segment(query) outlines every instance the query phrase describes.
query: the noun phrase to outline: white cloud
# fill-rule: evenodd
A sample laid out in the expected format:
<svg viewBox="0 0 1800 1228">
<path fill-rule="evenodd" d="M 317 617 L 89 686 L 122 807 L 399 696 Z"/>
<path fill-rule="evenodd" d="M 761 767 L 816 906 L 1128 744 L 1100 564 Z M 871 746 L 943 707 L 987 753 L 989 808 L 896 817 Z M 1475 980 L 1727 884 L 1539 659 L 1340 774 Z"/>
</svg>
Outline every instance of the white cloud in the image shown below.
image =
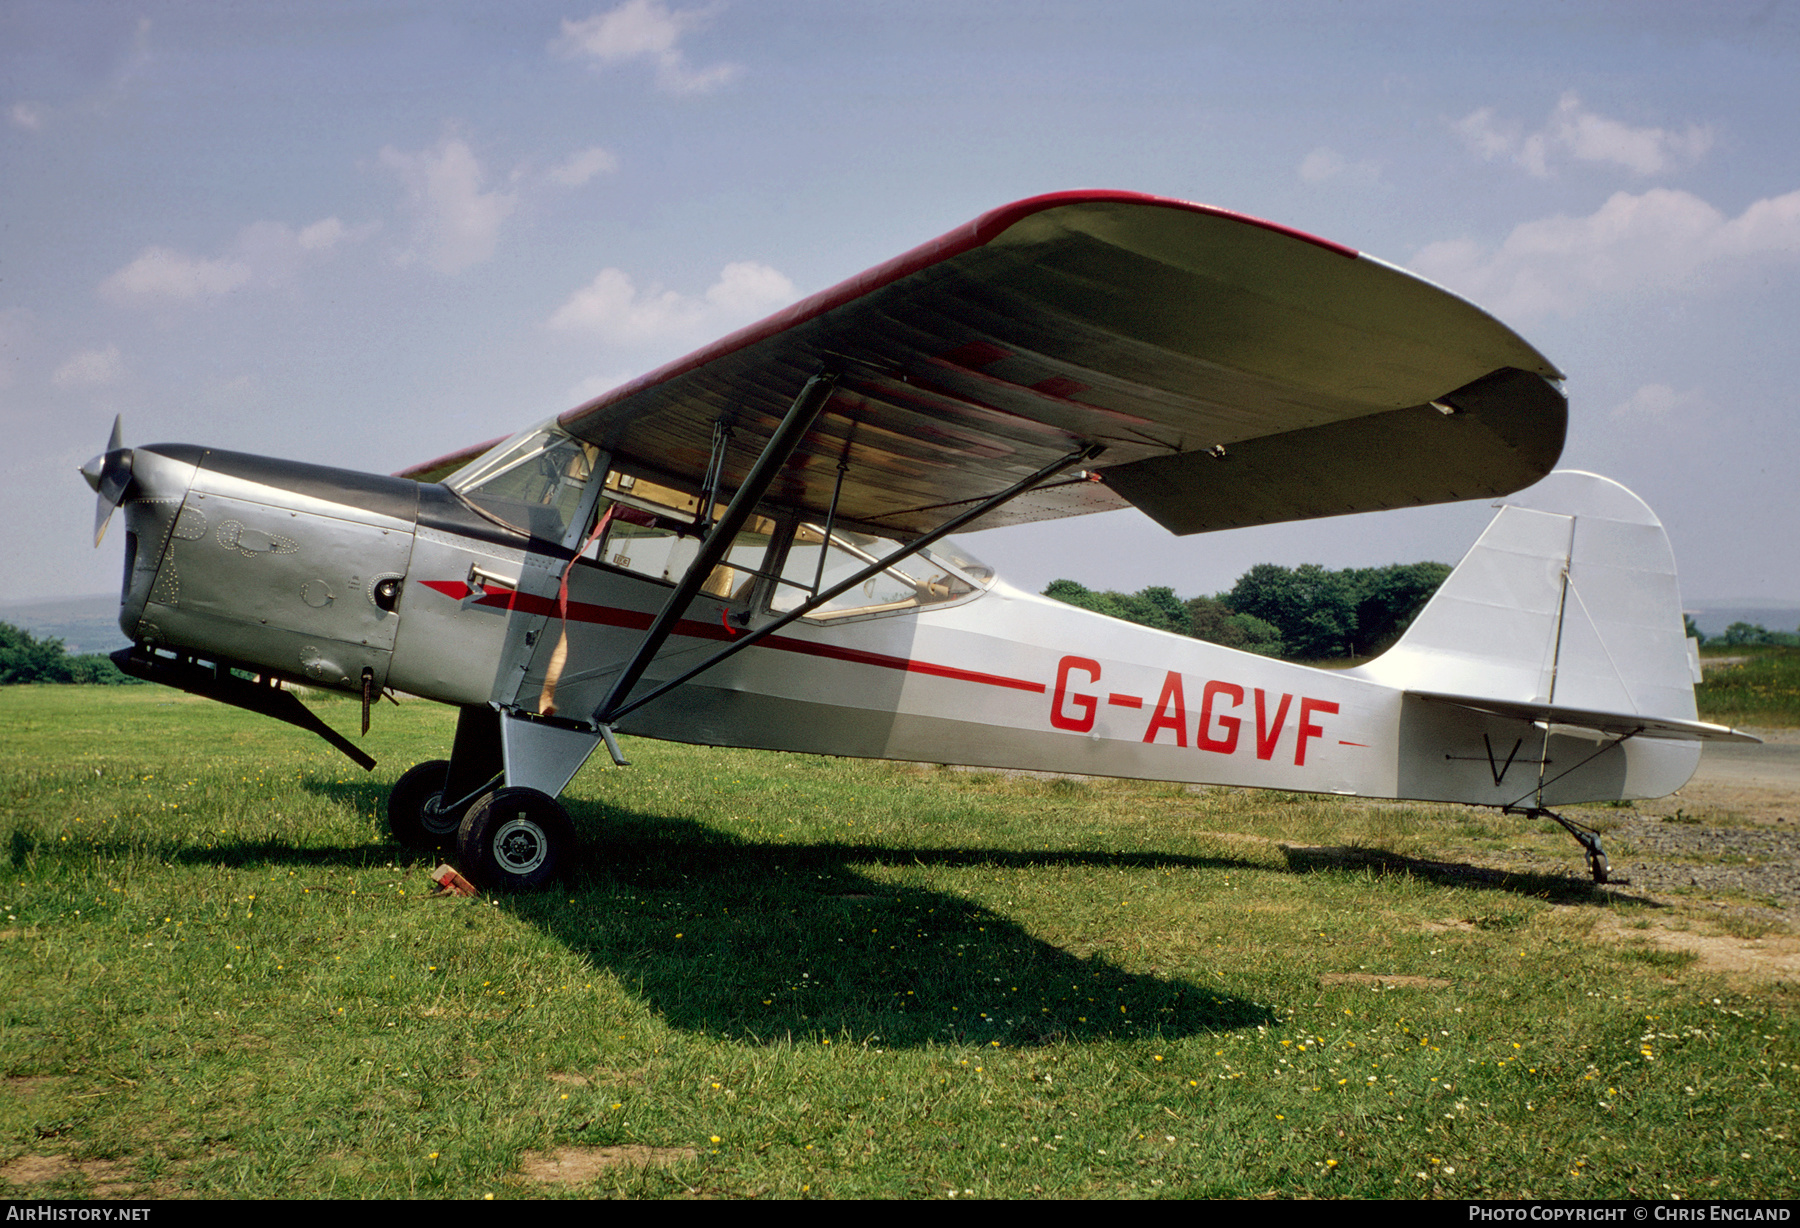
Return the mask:
<svg viewBox="0 0 1800 1228">
<path fill-rule="evenodd" d="M 706 298 L 713 307 L 728 315 L 752 316 L 762 314 L 793 300 L 796 290 L 789 278 L 767 265 L 754 262 L 735 262 L 725 265 L 718 281 L 706 291 Z"/>
<path fill-rule="evenodd" d="M 1307 155 L 1298 168 L 1299 177 L 1306 183 L 1317 184 L 1336 179 L 1359 183 L 1374 183 L 1379 179 L 1380 165 L 1372 161 L 1350 162 L 1334 150 L 1321 146 Z"/>
<path fill-rule="evenodd" d="M 595 146 L 576 152 L 549 170 L 548 175 L 553 182 L 563 186 L 572 187 L 583 185 L 598 174 L 616 171 L 618 164 L 616 156 L 602 147 Z"/>
<path fill-rule="evenodd" d="M 69 389 L 105 386 L 116 382 L 125 374 L 121 353 L 116 345 L 109 345 L 103 350 L 97 349 L 81 351 L 59 366 L 52 376 L 52 382 L 57 388 Z"/>
<path fill-rule="evenodd" d="M 1714 138 L 1710 128 L 1691 124 L 1681 133 L 1658 128 L 1635 128 L 1581 109 L 1578 98 L 1571 93 L 1562 98 L 1553 121 L 1554 140 L 1578 160 L 1616 163 L 1640 175 L 1657 174 L 1679 163 L 1695 162 L 1709 150 Z"/>
<path fill-rule="evenodd" d="M 303 261 L 312 255 L 328 251 L 342 242 L 364 238 L 373 232 L 374 225 L 353 229 L 346 227 L 337 217 L 330 217 L 304 227 L 297 231 L 283 223 L 265 221 L 254 223 L 243 230 L 234 244 L 234 253 L 251 267 L 256 284 L 280 284 L 297 273 Z"/>
<path fill-rule="evenodd" d="M 1680 392 L 1668 385 L 1657 383 L 1642 385 L 1629 397 L 1610 412 L 1613 419 L 1636 419 L 1662 422 L 1674 418 L 1689 420 L 1700 416 L 1711 407 L 1699 388 Z"/>
<path fill-rule="evenodd" d="M 751 261 L 727 264 L 716 282 L 701 295 L 691 296 L 654 285 L 641 293 L 629 275 L 616 268 L 605 268 L 586 286 L 576 292 L 549 318 L 548 325 L 555 330 L 595 335 L 608 345 L 631 346 L 697 339 L 748 322 L 793 300 L 796 291 L 790 279 L 771 267 Z"/>
<path fill-rule="evenodd" d="M 1699 290 L 1717 289 L 1749 271 L 1766 269 L 1770 261 L 1800 257 L 1800 191 L 1756 201 L 1734 220 L 1690 192 L 1658 188 L 1639 194 L 1616 192 L 1593 214 L 1583 217 L 1558 216 L 1522 223 L 1497 248 L 1466 239 L 1429 244 L 1415 255 L 1410 267 L 1475 300 L 1504 318 L 1575 313 L 1594 301 L 1624 298 L 1680 285 Z"/>
<path fill-rule="evenodd" d="M 297 236 L 297 243 L 301 249 L 309 251 L 328 250 L 352 234 L 335 215 L 312 224 L 300 230 Z"/>
<path fill-rule="evenodd" d="M 1493 108 L 1483 108 L 1458 121 L 1451 122 L 1451 127 L 1472 151 L 1487 161 L 1516 150 L 1521 139 L 1518 123 L 1509 121 L 1504 122 L 1496 121 Z"/>
<path fill-rule="evenodd" d="M 130 263 L 107 277 L 98 288 L 102 298 L 119 305 L 159 302 L 193 302 L 221 296 L 251 285 L 277 285 L 295 274 L 306 255 L 329 250 L 340 243 L 365 238 L 375 227 L 348 228 L 334 216 L 314 223 L 297 231 L 283 222 L 259 221 L 242 230 L 227 252 L 215 257 L 197 257 L 163 246 L 147 247 Z"/>
<path fill-rule="evenodd" d="M 99 292 L 103 298 L 118 304 L 157 299 L 187 301 L 229 293 L 249 283 L 254 273 L 246 262 L 235 258 L 208 259 L 192 257 L 166 247 L 154 246 L 145 249 L 135 260 L 103 280 Z"/>
<path fill-rule="evenodd" d="M 14 127 L 29 131 L 37 131 L 41 129 L 47 112 L 42 104 L 29 101 L 23 101 L 13 104 L 8 110 L 8 120 Z"/>
<path fill-rule="evenodd" d="M 681 94 L 710 92 L 734 79 L 741 70 L 736 64 L 722 63 L 703 68 L 692 67 L 678 44 L 683 35 L 711 24 L 712 9 L 671 10 L 658 0 L 628 0 L 610 11 L 578 21 L 564 19 L 560 36 L 549 45 L 554 52 L 572 58 L 585 57 L 596 70 L 644 59 L 656 65 L 656 86 L 665 92 Z"/>
<path fill-rule="evenodd" d="M 421 259 L 437 272 L 452 274 L 493 257 L 501 225 L 519 205 L 518 194 L 483 190 L 485 175 L 469 144 L 459 138 L 446 136 L 436 148 L 408 154 L 389 146 L 380 151 L 381 162 L 398 173 L 407 187 L 408 203 L 417 220 L 416 248 L 403 256 L 403 260 Z"/>
<path fill-rule="evenodd" d="M 1585 109 L 1573 91 L 1563 94 L 1543 128 L 1527 133 L 1519 122 L 1497 118 L 1492 108 L 1483 108 L 1450 125 L 1468 148 L 1486 161 L 1506 156 L 1535 176 L 1549 176 L 1553 160 L 1562 158 L 1617 165 L 1641 176 L 1660 174 L 1699 160 L 1710 148 L 1715 137 L 1711 128 L 1690 123 L 1683 131 L 1653 127 L 1636 128 Z"/>
<path fill-rule="evenodd" d="M 114 92 L 122 94 L 134 78 L 140 75 L 150 63 L 153 57 L 150 42 L 152 23 L 150 17 L 139 17 L 130 50 L 115 76 L 113 84 Z"/>
</svg>

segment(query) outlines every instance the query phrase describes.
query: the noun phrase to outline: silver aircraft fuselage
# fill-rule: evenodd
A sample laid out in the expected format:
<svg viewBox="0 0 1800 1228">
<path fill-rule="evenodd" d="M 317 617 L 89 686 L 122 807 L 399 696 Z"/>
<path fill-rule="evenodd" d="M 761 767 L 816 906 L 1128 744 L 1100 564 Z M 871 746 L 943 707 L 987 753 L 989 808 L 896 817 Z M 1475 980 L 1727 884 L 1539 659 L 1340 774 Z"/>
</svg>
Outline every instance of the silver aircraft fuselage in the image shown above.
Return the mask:
<svg viewBox="0 0 1800 1228">
<path fill-rule="evenodd" d="M 797 622 L 620 720 L 619 731 L 703 744 L 1503 806 L 1660 796 L 1682 785 L 1699 759 L 1696 741 L 1634 739 L 1599 747 L 1594 734 L 1549 727 L 1539 747 L 1528 720 L 1433 702 L 1360 672 L 1313 669 L 1129 624 L 1011 588 L 987 575 L 929 603 L 886 600 Z M 444 486 L 187 446 L 156 444 L 132 450 L 121 627 L 137 644 L 249 673 L 322 687 L 402 692 L 460 706 L 581 716 L 594 710 L 671 591 L 671 582 L 644 572 L 628 553 L 679 540 L 621 537 L 584 552 L 508 530 Z M 802 530 L 772 521 L 763 563 L 742 569 L 743 583 L 695 598 L 645 676 L 646 688 L 774 616 L 783 566 L 796 570 Z M 1545 763 L 1566 768 L 1545 785 Z"/>
</svg>

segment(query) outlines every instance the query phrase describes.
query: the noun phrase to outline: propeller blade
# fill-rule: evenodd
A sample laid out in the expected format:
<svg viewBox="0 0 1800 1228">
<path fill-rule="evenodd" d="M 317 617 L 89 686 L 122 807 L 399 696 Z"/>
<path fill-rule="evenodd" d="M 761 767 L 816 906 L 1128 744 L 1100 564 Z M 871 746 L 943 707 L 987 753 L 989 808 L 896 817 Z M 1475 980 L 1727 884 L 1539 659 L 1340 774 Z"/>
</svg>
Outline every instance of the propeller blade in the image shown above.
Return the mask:
<svg viewBox="0 0 1800 1228">
<path fill-rule="evenodd" d="M 122 414 L 115 417 L 106 451 L 80 467 L 81 474 L 98 496 L 94 525 L 95 545 L 99 545 L 106 529 L 131 480 L 133 453 L 122 446 Z"/>
</svg>

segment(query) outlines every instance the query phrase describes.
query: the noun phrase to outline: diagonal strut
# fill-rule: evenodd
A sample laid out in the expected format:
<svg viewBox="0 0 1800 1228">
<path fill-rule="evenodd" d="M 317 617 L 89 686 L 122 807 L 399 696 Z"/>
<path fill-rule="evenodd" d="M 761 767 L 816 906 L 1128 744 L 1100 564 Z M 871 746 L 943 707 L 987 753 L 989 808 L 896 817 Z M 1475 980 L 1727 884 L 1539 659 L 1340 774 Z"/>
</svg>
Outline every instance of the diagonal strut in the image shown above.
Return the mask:
<svg viewBox="0 0 1800 1228">
<path fill-rule="evenodd" d="M 713 526 L 676 588 L 672 591 L 632 657 L 595 712 L 594 720 L 607 724 L 638 681 L 712 571 L 723 558 L 772 481 L 792 455 L 830 397 L 838 379 L 834 373 L 820 373 L 808 379 L 717 524 Z"/>
</svg>

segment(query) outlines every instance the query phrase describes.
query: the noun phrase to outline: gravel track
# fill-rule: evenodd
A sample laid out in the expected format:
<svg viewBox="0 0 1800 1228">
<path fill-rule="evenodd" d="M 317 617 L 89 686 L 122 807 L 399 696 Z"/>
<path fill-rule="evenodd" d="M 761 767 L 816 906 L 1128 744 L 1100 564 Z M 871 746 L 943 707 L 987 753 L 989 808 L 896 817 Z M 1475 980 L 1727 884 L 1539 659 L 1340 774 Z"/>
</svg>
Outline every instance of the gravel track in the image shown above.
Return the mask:
<svg viewBox="0 0 1800 1228">
<path fill-rule="evenodd" d="M 1571 815 L 1600 828 L 1614 880 L 1629 880 L 1631 889 L 1652 892 L 1691 890 L 1744 894 L 1777 906 L 1787 920 L 1800 920 L 1800 729 L 1749 729 L 1765 741 L 1762 745 L 1709 744 L 1693 779 L 1673 796 L 1638 804 L 1633 810 Z M 1526 851 L 1501 858 L 1505 869 L 1585 877 L 1585 861 L 1572 839 L 1565 859 Z"/>
</svg>

